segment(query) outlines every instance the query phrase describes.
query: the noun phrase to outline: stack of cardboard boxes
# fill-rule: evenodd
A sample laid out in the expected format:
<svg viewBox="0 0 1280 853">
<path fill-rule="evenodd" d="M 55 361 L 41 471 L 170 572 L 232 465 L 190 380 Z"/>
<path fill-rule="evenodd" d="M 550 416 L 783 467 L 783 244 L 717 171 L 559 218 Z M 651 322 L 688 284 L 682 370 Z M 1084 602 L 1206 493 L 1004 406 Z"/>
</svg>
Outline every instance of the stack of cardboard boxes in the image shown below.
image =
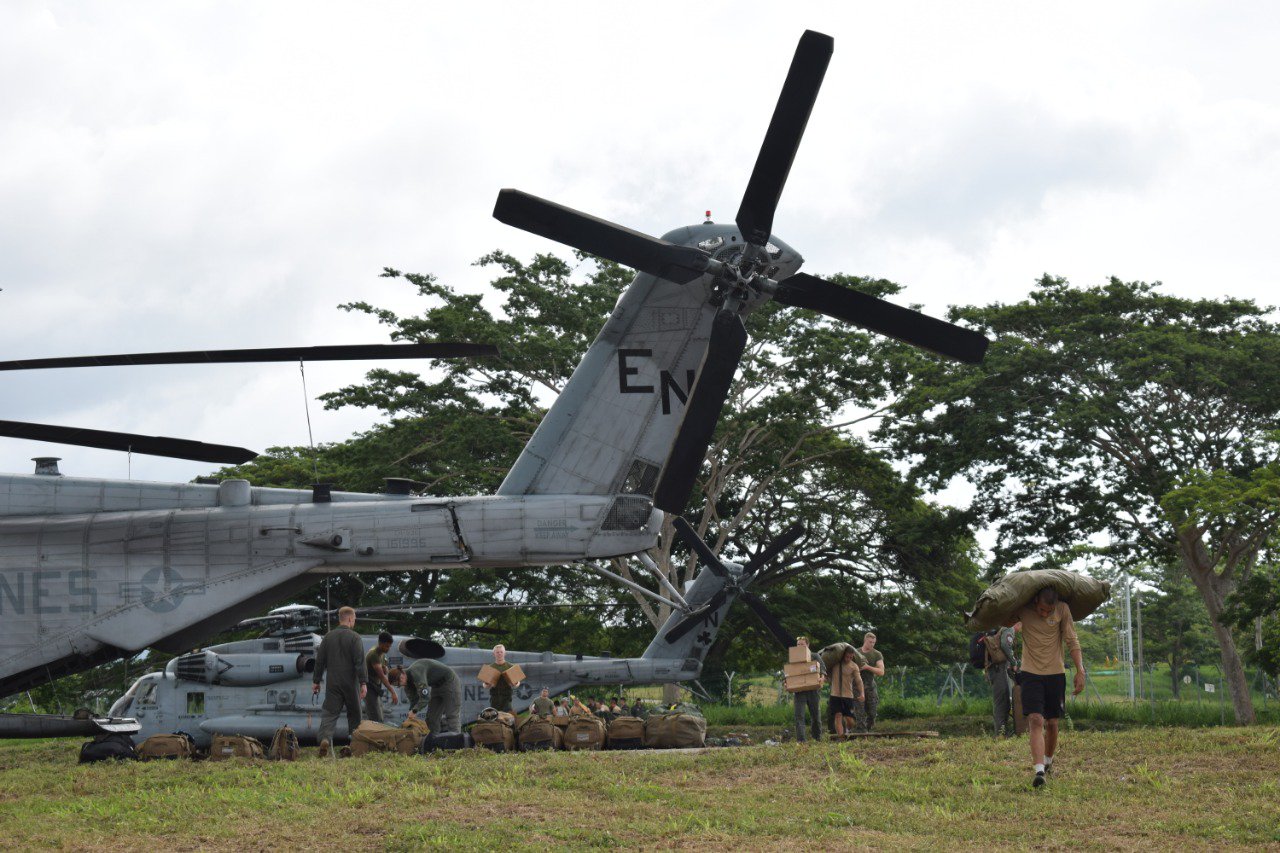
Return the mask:
<svg viewBox="0 0 1280 853">
<path fill-rule="evenodd" d="M 479 671 L 478 679 L 491 689 L 498 684 L 500 678 L 513 687 L 525 679 L 525 675 L 519 665 L 514 664 L 504 671 L 498 669 L 490 664 L 484 664 Z"/>
<path fill-rule="evenodd" d="M 809 646 L 796 646 L 789 648 L 789 662 L 784 666 L 785 686 L 788 692 L 800 692 L 818 689 L 821 685 L 822 679 L 819 661 L 811 659 Z"/>
</svg>

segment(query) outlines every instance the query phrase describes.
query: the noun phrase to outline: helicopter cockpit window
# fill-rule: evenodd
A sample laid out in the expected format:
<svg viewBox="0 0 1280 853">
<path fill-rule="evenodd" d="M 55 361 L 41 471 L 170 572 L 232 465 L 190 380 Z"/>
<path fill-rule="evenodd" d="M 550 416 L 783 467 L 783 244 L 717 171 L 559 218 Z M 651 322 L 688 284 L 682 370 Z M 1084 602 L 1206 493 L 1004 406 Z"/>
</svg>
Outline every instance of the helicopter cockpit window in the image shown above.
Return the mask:
<svg viewBox="0 0 1280 853">
<path fill-rule="evenodd" d="M 205 710 L 205 692 L 188 692 L 186 695 L 186 714 L 196 716 L 203 715 Z"/>
<path fill-rule="evenodd" d="M 143 688 L 139 697 L 138 701 L 140 705 L 152 706 L 156 704 L 156 697 L 157 681 L 149 681 Z"/>
</svg>

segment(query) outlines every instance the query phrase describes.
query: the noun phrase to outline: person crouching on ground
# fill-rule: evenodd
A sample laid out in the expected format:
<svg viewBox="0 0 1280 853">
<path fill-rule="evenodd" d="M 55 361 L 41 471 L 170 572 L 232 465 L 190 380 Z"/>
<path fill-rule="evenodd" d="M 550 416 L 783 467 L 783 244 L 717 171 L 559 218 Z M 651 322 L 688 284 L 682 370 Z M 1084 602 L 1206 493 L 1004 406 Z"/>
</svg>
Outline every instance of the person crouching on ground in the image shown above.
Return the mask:
<svg viewBox="0 0 1280 853">
<path fill-rule="evenodd" d="M 1075 668 L 1073 695 L 1081 693 L 1085 686 L 1085 673 L 1080 646 L 1068 606 L 1060 601 L 1056 588 L 1046 587 L 1038 592 L 1030 604 L 1025 606 L 1008 621 L 1009 627 L 1020 620 L 1022 627 L 1023 654 L 1017 682 L 1021 687 L 1022 706 L 1028 722 L 1030 744 L 1034 769 L 1033 787 L 1042 787 L 1051 773 L 1059 732 L 1058 720 L 1062 717 L 1065 703 L 1065 668 L 1063 662 L 1064 646 L 1070 652 Z"/>
<path fill-rule="evenodd" d="M 843 654 L 841 659 L 830 675 L 831 690 L 830 701 L 833 709 L 836 734 L 841 736 L 856 731 L 855 702 L 860 704 L 866 700 L 860 670 L 859 654 L 856 647 L 848 647 Z"/>
</svg>

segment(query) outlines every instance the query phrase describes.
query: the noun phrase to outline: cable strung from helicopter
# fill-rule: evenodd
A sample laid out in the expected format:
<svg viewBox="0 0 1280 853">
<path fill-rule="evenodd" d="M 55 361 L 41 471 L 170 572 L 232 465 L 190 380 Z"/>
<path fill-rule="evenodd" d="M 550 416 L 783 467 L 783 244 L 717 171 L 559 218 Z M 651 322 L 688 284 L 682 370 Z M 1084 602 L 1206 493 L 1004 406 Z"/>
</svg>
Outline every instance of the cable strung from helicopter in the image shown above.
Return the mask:
<svg viewBox="0 0 1280 853">
<path fill-rule="evenodd" d="M 505 223 L 629 266 L 639 271 L 494 496 L 444 498 L 413 495 L 401 484 L 382 495 L 258 488 L 234 479 L 217 485 L 141 483 L 51 476 L 0 475 L 0 696 L 146 648 L 184 651 L 250 613 L 290 597 L 328 573 L 556 565 L 640 554 L 657 545 L 664 513 L 681 513 L 687 505 L 748 339 L 742 318 L 769 300 L 823 314 L 971 364 L 982 360 L 988 341 L 979 333 L 800 272 L 801 255 L 772 233 L 774 214 L 833 51 L 832 38 L 810 31 L 801 37 L 734 224 L 703 223 L 675 229 L 660 240 L 516 190 L 500 191 L 493 215 Z M 216 462 L 243 462 L 244 449 L 193 447 L 122 433 L 92 433 L 4 421 L 0 432 L 51 441 L 174 455 Z M 676 592 L 669 599 L 686 620 L 697 611 Z M 60 360 L 10 364 L 7 369 L 61 367 Z M 113 363 L 164 363 L 154 356 L 117 356 Z"/>
</svg>

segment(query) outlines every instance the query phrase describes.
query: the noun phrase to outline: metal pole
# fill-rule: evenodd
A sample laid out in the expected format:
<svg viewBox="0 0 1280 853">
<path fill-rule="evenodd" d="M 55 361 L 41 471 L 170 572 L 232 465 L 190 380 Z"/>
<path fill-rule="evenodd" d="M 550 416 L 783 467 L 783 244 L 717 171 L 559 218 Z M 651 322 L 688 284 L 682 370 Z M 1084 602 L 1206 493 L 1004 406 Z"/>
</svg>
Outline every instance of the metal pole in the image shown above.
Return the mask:
<svg viewBox="0 0 1280 853">
<path fill-rule="evenodd" d="M 626 587 L 656 600 L 667 605 L 676 611 L 685 612 L 690 612 L 682 608 L 676 603 L 650 590 L 598 565 L 587 564 L 592 570 L 621 584 Z"/>
<path fill-rule="evenodd" d="M 1131 595 L 1131 582 L 1129 577 L 1126 573 L 1123 584 L 1124 628 L 1124 652 L 1128 681 L 1128 696 L 1131 702 L 1135 699 L 1135 688 L 1133 666 L 1133 647 L 1132 624 Z"/>
<path fill-rule="evenodd" d="M 1142 631 L 1142 612 L 1141 597 L 1140 592 L 1136 597 L 1137 609 L 1136 625 L 1137 635 L 1137 649 L 1136 647 L 1139 684 L 1138 695 L 1145 695 L 1144 674 L 1143 636 Z"/>
<path fill-rule="evenodd" d="M 641 552 L 635 555 L 641 564 L 645 566 L 656 578 L 660 584 L 668 593 L 677 602 L 686 610 L 691 609 L 682 595 L 668 579 L 662 571 L 647 553 Z"/>
</svg>

